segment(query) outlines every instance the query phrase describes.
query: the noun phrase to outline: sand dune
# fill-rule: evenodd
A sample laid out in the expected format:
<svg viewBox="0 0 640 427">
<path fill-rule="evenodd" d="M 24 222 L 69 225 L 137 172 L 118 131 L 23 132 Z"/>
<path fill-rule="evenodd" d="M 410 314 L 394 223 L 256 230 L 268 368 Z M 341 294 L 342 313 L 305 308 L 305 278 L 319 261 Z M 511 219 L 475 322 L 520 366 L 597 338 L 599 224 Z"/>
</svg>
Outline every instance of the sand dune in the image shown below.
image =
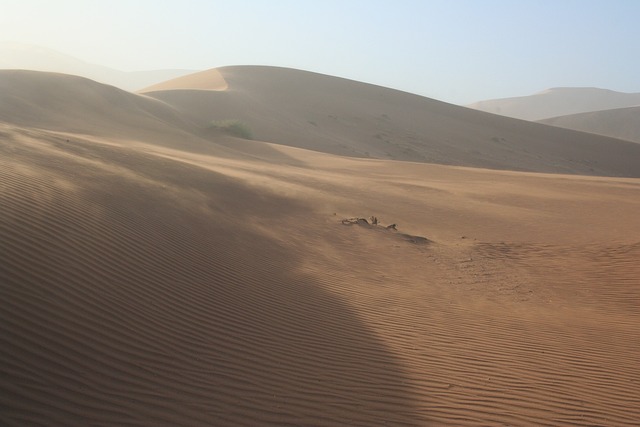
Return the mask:
<svg viewBox="0 0 640 427">
<path fill-rule="evenodd" d="M 103 135 L 110 132 L 117 133 L 121 128 L 123 134 L 127 135 L 139 128 L 155 131 L 163 127 L 168 131 L 186 126 L 177 112 L 167 105 L 154 99 L 136 95 L 80 77 L 62 74 L 15 70 L 0 70 L 0 120 L 17 125 L 35 127 L 51 130 L 63 130 L 79 133 L 93 133 Z"/>
<path fill-rule="evenodd" d="M 463 426 L 508 425 L 635 425 L 640 417 L 638 306 L 640 302 L 640 179 L 524 173 L 338 156 L 297 148 L 218 135 L 204 136 L 183 113 L 160 102 L 103 88 L 104 93 L 78 79 L 70 86 L 105 110 L 82 109 L 56 100 L 52 109 L 33 110 L 34 125 L 28 126 L 28 108 L 0 116 L 0 398 L 1 425 L 203 425 L 440 425 Z M 341 218 L 377 216 L 382 226 L 342 225 Z M 56 93 L 53 87 L 37 87 L 38 74 L 32 86 L 38 94 Z M 62 127 L 65 118 L 83 129 L 75 133 Z M 233 80 L 225 76 L 230 88 L 217 94 L 233 93 Z M 15 92 L 24 103 L 33 95 Z M 397 233 L 382 227 L 398 223 Z"/>
<path fill-rule="evenodd" d="M 194 73 L 184 76 L 158 83 L 143 89 L 140 91 L 147 92 L 174 90 L 187 90 L 191 89 L 202 90 L 213 90 L 217 91 L 226 90 L 228 87 L 226 80 L 220 72 L 214 69 Z"/>
<path fill-rule="evenodd" d="M 27 70 L 62 73 L 81 76 L 106 84 L 112 85 L 122 89 L 131 91 L 138 90 L 153 84 L 195 72 L 195 70 L 182 70 L 178 69 L 137 71 L 126 72 L 107 67 L 89 63 L 51 49 L 29 44 L 12 42 L 0 42 L 0 69 Z"/>
<path fill-rule="evenodd" d="M 555 117 L 541 121 L 544 124 L 593 133 L 636 142 L 640 142 L 640 107 L 625 108 L 597 111 L 572 115 Z"/>
<path fill-rule="evenodd" d="M 487 112 L 525 120 L 537 121 L 554 117 L 596 111 L 636 106 L 640 105 L 640 93 L 626 93 L 596 88 L 553 88 L 528 96 L 481 101 L 468 105 L 471 108 Z"/>
<path fill-rule="evenodd" d="M 252 131 L 256 139 L 346 156 L 400 160 L 501 169 L 543 172 L 622 176 L 640 176 L 638 165 L 640 149 L 637 145 L 593 135 L 587 135 L 488 114 L 394 90 L 314 73 L 273 67 L 224 67 L 188 76 L 144 90 L 144 94 L 162 100 L 175 107 L 200 126 L 208 126 L 212 120 L 238 119 L 244 122 Z M 197 90 L 223 87 L 220 76 L 224 78 L 228 90 Z"/>
</svg>

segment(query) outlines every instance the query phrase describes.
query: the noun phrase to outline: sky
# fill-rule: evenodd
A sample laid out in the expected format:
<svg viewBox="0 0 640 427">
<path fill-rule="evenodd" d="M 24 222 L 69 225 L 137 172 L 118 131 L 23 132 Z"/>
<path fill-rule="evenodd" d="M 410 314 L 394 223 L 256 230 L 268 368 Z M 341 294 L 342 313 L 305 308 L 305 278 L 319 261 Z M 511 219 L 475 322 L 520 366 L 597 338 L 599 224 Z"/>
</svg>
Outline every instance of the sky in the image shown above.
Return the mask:
<svg viewBox="0 0 640 427">
<path fill-rule="evenodd" d="M 295 1 L 281 0 L 123 0 L 0 0 L 0 40 L 33 44 L 56 50 L 89 62 L 125 71 L 160 69 L 206 69 L 229 65 L 270 65 L 297 68 L 386 86 L 462 105 L 480 100 L 527 95 L 553 87 L 597 87 L 626 92 L 640 92 L 640 0 L 367 0 L 299 0 Z"/>
</svg>

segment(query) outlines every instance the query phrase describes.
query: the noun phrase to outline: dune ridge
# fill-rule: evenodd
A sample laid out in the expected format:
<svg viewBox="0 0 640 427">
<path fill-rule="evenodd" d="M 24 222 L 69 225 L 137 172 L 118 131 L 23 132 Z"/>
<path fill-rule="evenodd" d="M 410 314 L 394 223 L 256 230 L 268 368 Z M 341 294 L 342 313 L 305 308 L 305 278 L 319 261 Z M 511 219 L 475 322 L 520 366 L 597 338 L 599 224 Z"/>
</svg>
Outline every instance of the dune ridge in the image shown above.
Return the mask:
<svg viewBox="0 0 640 427">
<path fill-rule="evenodd" d="M 157 91 L 189 89 L 207 90 L 222 91 L 227 90 L 229 86 L 223 75 L 217 70 L 213 69 L 189 74 L 185 76 L 181 76 L 177 78 L 158 83 L 140 90 L 140 93 Z"/>
<path fill-rule="evenodd" d="M 17 70 L 0 70 L 0 93 L 4 101 L 0 104 L 0 121 L 30 128 L 38 128 L 76 133 L 96 134 L 102 136 L 113 135 L 134 136 L 139 128 L 142 135 L 148 136 L 149 132 L 170 132 L 175 139 L 177 131 L 190 127 L 173 108 L 154 99 L 137 95 L 81 77 L 62 74 Z"/>
<path fill-rule="evenodd" d="M 247 124 L 255 139 L 345 156 L 398 160 L 509 170 L 615 176 L 640 176 L 640 147 L 625 141 L 551 127 L 490 114 L 382 87 L 304 71 L 265 66 L 236 66 L 215 69 L 180 78 L 140 92 L 173 106 L 196 124 L 205 127 L 215 120 L 235 119 Z M 222 75 L 228 87 L 223 91 L 210 91 L 208 80 L 215 85 Z"/>
</svg>

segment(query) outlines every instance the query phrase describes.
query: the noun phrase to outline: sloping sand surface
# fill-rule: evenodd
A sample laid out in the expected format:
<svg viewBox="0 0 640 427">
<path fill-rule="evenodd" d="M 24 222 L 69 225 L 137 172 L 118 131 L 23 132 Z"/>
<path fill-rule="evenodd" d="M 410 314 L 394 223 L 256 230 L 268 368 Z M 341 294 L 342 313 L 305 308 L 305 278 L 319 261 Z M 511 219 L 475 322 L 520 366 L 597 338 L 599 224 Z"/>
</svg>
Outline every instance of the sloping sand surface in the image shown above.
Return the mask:
<svg viewBox="0 0 640 427">
<path fill-rule="evenodd" d="M 636 142 L 640 142 L 640 107 L 629 107 L 571 115 L 555 117 L 541 121 L 544 124 L 593 133 Z"/>
<path fill-rule="evenodd" d="M 240 120 L 250 129 L 255 139 L 345 156 L 412 161 L 486 168 L 558 173 L 640 177 L 637 160 L 640 156 L 640 146 L 596 135 L 589 135 L 485 113 L 382 87 L 304 71 L 272 67 L 240 66 L 215 69 L 180 78 L 143 91 L 147 95 L 169 103 L 200 127 L 208 127 L 212 121 Z M 227 90 L 211 91 L 211 86 L 220 87 L 220 75 L 224 78 Z"/>
<path fill-rule="evenodd" d="M 597 88 L 563 87 L 550 89 L 531 95 L 527 96 L 480 101 L 469 105 L 467 107 L 487 112 L 525 120 L 541 120 L 554 117 L 602 110 L 623 108 L 640 105 L 640 93 L 626 93 Z"/>
<path fill-rule="evenodd" d="M 191 425 L 440 425 L 463 426 L 510 425 L 634 426 L 640 418 L 639 330 L 640 276 L 640 179 L 539 174 L 345 157 L 219 135 L 209 140 L 188 132 L 189 122 L 177 113 L 161 120 L 160 129 L 174 127 L 187 139 L 158 138 L 159 131 L 141 126 L 130 138 L 113 136 L 126 132 L 99 115 L 90 120 L 99 124 L 93 132 L 79 133 L 13 123 L 4 115 L 0 130 L 0 425 Z M 380 225 L 343 225 L 342 218 L 378 216 Z M 397 232 L 384 228 L 397 223 Z"/>
<path fill-rule="evenodd" d="M 150 133 L 158 134 L 169 133 L 173 139 L 177 138 L 181 130 L 186 128 L 192 131 L 192 125 L 185 122 L 173 108 L 152 98 L 137 95 L 80 77 L 61 74 L 16 70 L 0 70 L 0 120 L 21 126 L 104 136 L 135 136 L 148 137 Z"/>
</svg>

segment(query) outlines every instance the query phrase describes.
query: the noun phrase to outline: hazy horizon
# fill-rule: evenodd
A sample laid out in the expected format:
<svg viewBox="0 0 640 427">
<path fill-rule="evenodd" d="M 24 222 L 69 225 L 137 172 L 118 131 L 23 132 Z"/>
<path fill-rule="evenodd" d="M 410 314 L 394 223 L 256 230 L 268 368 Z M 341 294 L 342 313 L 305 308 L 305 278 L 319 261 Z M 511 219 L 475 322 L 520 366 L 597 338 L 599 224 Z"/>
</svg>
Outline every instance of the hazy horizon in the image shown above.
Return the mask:
<svg viewBox="0 0 640 427">
<path fill-rule="evenodd" d="M 527 95 L 554 87 L 598 87 L 624 92 L 640 92 L 640 49 L 634 41 L 640 39 L 640 30 L 635 22 L 640 13 L 640 3 L 633 1 L 574 1 L 554 2 L 460 1 L 342 2 L 330 1 L 320 4 L 286 1 L 215 2 L 193 1 L 88 3 L 76 0 L 54 2 L 30 1 L 2 1 L 0 41 L 25 43 L 45 47 L 90 63 L 125 71 L 164 69 L 187 69 L 200 70 L 229 65 L 266 65 L 288 67 L 323 73 L 398 89 L 457 104 L 466 104 L 481 100 Z"/>
</svg>

